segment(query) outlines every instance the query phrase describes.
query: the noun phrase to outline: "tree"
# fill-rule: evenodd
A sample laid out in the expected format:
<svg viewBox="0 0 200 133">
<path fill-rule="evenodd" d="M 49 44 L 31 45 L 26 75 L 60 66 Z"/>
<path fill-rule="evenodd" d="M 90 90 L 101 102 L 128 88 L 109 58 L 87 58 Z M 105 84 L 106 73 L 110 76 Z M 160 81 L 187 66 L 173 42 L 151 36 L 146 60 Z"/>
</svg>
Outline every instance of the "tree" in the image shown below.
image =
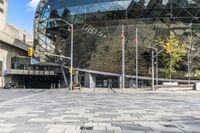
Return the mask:
<svg viewBox="0 0 200 133">
<path fill-rule="evenodd" d="M 200 72 L 199 67 L 200 69 L 199 60 L 200 53 L 199 52 L 200 48 L 199 43 L 200 43 L 199 38 L 196 34 L 196 33 L 191 30 L 191 32 L 189 38 L 188 37 L 189 43 L 187 44 L 189 44 L 187 48 L 187 62 L 188 72 L 187 77 L 188 75 L 189 82 L 190 84 L 190 78 L 196 76 L 196 77 L 200 77 Z"/>
<path fill-rule="evenodd" d="M 174 32 L 170 31 L 170 33 L 169 37 L 162 39 L 158 39 L 157 43 L 158 43 L 161 48 L 165 50 L 164 51 L 161 56 L 162 56 L 162 63 L 164 64 L 164 68 L 160 70 L 164 75 L 165 78 L 170 78 L 171 80 L 172 75 L 176 73 L 176 69 L 179 65 L 178 63 L 183 60 L 187 52 L 186 51 L 186 44 L 181 42 L 175 34 Z"/>
</svg>

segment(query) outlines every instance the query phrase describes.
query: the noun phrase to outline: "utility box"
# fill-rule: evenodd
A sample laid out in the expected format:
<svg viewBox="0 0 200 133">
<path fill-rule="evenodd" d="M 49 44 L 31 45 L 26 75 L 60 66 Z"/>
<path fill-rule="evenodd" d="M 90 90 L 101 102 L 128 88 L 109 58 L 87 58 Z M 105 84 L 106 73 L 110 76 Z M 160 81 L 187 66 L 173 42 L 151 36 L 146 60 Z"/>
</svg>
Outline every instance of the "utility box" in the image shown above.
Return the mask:
<svg viewBox="0 0 200 133">
<path fill-rule="evenodd" d="M 193 89 L 196 90 L 200 91 L 200 82 L 198 82 L 194 84 Z"/>
</svg>

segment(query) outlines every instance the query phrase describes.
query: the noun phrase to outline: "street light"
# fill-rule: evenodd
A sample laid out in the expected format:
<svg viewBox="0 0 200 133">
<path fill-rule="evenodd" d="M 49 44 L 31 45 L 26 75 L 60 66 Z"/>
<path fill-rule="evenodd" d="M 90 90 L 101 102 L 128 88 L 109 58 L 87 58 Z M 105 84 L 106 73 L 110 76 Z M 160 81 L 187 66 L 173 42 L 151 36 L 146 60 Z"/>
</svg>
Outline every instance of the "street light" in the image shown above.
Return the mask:
<svg viewBox="0 0 200 133">
<path fill-rule="evenodd" d="M 71 58 L 70 64 L 70 68 L 72 71 L 73 67 L 73 38 L 74 34 L 73 36 L 74 28 L 73 24 L 71 24 L 63 19 L 59 18 L 54 18 L 52 19 L 48 19 L 48 21 L 52 21 L 57 20 L 61 21 L 65 23 L 71 27 L 71 51 L 70 60 Z M 72 91 L 72 87 L 73 81 L 72 83 L 73 77 L 73 73 L 70 73 L 70 88 Z"/>
<path fill-rule="evenodd" d="M 154 79 L 155 81 L 154 76 L 154 64 L 155 66 L 154 62 L 154 58 L 156 58 L 156 85 L 158 85 L 158 55 L 165 49 L 160 49 L 162 50 L 158 51 L 158 48 L 153 47 L 149 47 L 152 49 L 152 59 L 151 57 L 152 61 L 152 90 L 154 90 L 155 89 L 154 84 Z M 154 54 L 154 49 L 156 52 L 156 54 Z"/>
<path fill-rule="evenodd" d="M 193 40 L 192 31 L 192 24 L 190 23 L 189 25 L 191 34 L 190 35 L 190 52 L 189 50 L 187 58 L 188 62 L 188 84 L 191 84 L 191 77 L 190 79 L 191 73 L 191 62 L 193 58 L 192 59 L 191 54 L 192 48 L 191 50 L 192 46 L 192 38 Z M 197 53 L 196 52 L 196 54 L 197 54 Z"/>
<path fill-rule="evenodd" d="M 125 87 L 125 36 L 124 25 L 122 25 L 122 36 L 121 34 L 122 38 L 122 89 L 126 88 Z"/>
<path fill-rule="evenodd" d="M 138 91 L 138 29 L 137 27 L 135 33 L 136 31 L 136 38 L 135 36 L 136 43 L 135 41 L 136 45 L 136 88 Z"/>
</svg>

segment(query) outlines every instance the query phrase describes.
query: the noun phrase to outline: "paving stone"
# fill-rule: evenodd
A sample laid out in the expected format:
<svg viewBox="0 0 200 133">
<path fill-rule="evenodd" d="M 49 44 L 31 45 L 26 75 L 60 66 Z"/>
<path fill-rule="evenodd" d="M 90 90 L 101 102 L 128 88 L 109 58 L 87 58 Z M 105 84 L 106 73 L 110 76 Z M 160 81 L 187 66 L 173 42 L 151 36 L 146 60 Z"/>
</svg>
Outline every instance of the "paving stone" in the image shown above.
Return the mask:
<svg viewBox="0 0 200 133">
<path fill-rule="evenodd" d="M 121 131 L 121 128 L 120 127 L 110 126 L 105 128 L 108 130 L 111 130 L 114 131 L 112 130 L 117 131 Z"/>
<path fill-rule="evenodd" d="M 198 133 L 200 130 L 200 101 L 199 92 L 150 92 L 122 93 L 113 93 L 103 92 L 94 94 L 94 93 L 67 92 L 66 90 L 25 90 L 13 89 L 15 90 L 0 90 L 0 132 L 21 133 L 25 132 L 29 133 L 33 132 L 42 133 L 52 132 L 54 133 L 58 132 L 67 133 L 144 133 L 174 133 L 172 132 L 181 133 L 193 132 Z M 81 126 L 91 126 L 93 130 L 81 130 Z"/>
<path fill-rule="evenodd" d="M 122 133 L 146 133 L 146 131 L 132 131 L 126 130 L 122 130 Z"/>
<path fill-rule="evenodd" d="M 106 131 L 98 130 L 100 131 L 96 130 L 97 131 L 92 130 L 94 131 L 83 131 L 80 133 L 114 133 L 111 131 Z"/>
<path fill-rule="evenodd" d="M 106 127 L 104 126 L 95 126 L 94 125 L 93 130 L 101 130 L 105 131 L 106 129 Z"/>
</svg>

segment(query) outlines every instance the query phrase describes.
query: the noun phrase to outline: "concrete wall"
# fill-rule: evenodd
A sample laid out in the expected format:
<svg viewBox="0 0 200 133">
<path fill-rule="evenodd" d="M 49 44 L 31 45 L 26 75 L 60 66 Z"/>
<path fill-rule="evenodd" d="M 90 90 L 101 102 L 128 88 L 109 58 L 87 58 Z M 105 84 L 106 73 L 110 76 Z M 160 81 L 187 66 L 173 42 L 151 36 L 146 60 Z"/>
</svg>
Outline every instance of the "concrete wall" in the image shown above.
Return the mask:
<svg viewBox="0 0 200 133">
<path fill-rule="evenodd" d="M 86 73 L 85 72 L 84 85 L 85 87 L 94 88 L 96 87 L 96 76 L 94 74 Z"/>
<path fill-rule="evenodd" d="M 9 25 L 7 24 L 4 29 L 4 33 L 10 36 L 23 42 L 30 46 L 33 46 L 33 36 L 29 33 L 14 25 Z"/>
<path fill-rule="evenodd" d="M 1 72 L 2 72 L 0 79 L 0 87 L 3 87 L 4 83 L 4 77 L 3 79 L 4 72 L 7 66 L 6 60 L 8 52 L 8 51 L 1 49 L 1 46 L 4 44 L 0 43 L 0 60 L 2 63 L 2 68 Z"/>
<path fill-rule="evenodd" d="M 12 27 L 14 29 L 18 31 L 18 36 L 17 34 L 18 38 L 15 39 L 18 39 L 27 44 L 31 46 L 33 46 L 33 35 L 18 27 L 14 25 L 7 25 L 8 27 Z M 24 39 L 25 36 L 25 41 Z"/>
<path fill-rule="evenodd" d="M 2 67 L 0 79 L 0 87 L 3 87 L 4 83 L 4 78 L 3 77 L 5 69 L 7 65 L 6 64 L 6 59 L 8 52 L 4 50 L 0 49 L 0 60 L 2 63 Z M 0 48 L 2 44 L 0 42 Z"/>
<path fill-rule="evenodd" d="M 0 60 L 2 63 L 2 69 L 0 72 L 3 74 L 0 74 L 0 87 L 3 87 L 5 83 L 10 81 L 12 78 L 12 76 L 6 76 L 4 79 L 4 74 L 5 70 L 10 71 L 11 67 L 11 58 L 17 55 L 26 56 L 28 47 L 33 45 L 33 36 L 27 32 L 21 29 L 14 25 L 8 25 L 7 23 L 8 5 L 8 0 L 3 0 L 3 5 L 1 2 L 0 4 L 0 8 L 3 9 L 3 12 L 0 12 Z"/>
<path fill-rule="evenodd" d="M 26 51 L 13 47 L 12 46 L 2 42 L 0 42 L 0 61 L 2 61 L 2 73 L 0 79 L 0 87 L 3 87 L 5 84 L 6 83 L 10 81 L 11 79 L 11 77 L 9 76 L 7 76 L 4 78 L 3 74 L 4 76 L 5 69 L 8 73 L 11 69 L 11 58 L 17 55 L 21 55 L 25 56 L 27 53 Z"/>
<path fill-rule="evenodd" d="M 6 27 L 7 20 L 7 16 L 8 4 L 8 0 L 4 0 L 4 4 L 2 5 L 0 2 L 0 8 L 4 9 L 3 10 L 3 14 L 1 11 L 0 14 L 0 31 L 4 31 L 5 25 Z"/>
<path fill-rule="evenodd" d="M 3 9 L 3 14 L 1 11 L 0 14 L 0 32 L 2 32 L 8 35 L 25 43 L 29 45 L 29 46 L 33 46 L 33 35 L 14 25 L 11 25 L 7 24 L 8 7 L 8 0 L 2 0 L 4 1 L 2 5 L 2 3 L 0 3 L 0 8 Z M 0 38 L 1 40 L 1 36 Z"/>
<path fill-rule="evenodd" d="M 6 24 L 6 25 L 3 32 L 8 35 L 14 38 L 18 39 L 19 37 L 19 31 L 13 27 L 9 25 Z"/>
<path fill-rule="evenodd" d="M 0 41 L 2 42 L 6 42 L 7 45 L 10 45 L 19 49 L 21 49 L 27 51 L 30 46 L 29 46 L 21 41 L 13 37 L 12 36 L 1 31 L 0 32 Z"/>
</svg>

